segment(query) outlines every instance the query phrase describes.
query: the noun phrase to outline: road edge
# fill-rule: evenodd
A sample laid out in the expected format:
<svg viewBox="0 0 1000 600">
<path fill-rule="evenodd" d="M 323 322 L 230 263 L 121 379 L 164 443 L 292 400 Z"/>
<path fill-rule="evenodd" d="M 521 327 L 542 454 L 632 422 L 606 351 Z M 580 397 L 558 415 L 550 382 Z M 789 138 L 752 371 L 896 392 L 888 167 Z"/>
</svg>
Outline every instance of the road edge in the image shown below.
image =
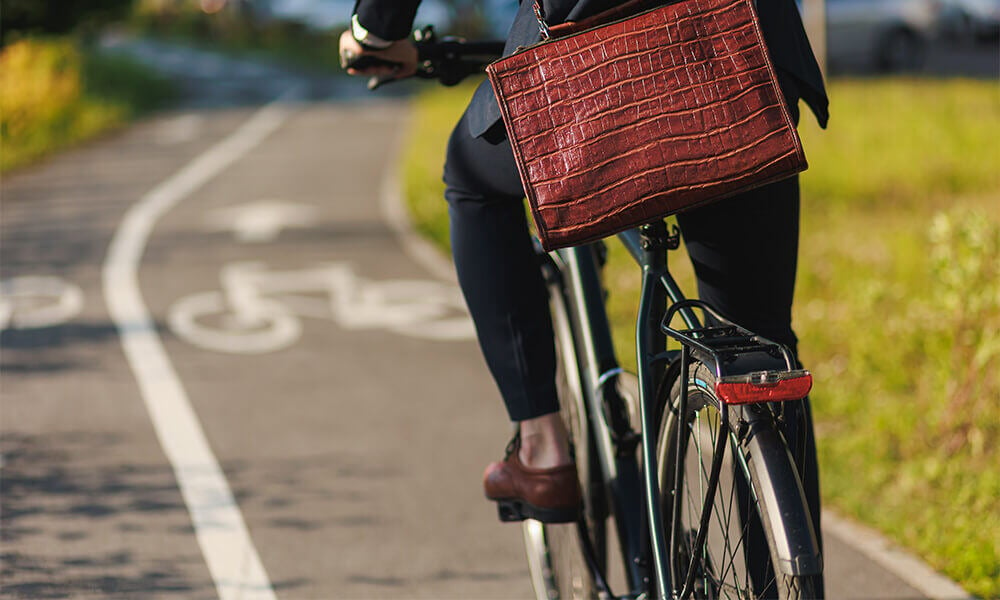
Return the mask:
<svg viewBox="0 0 1000 600">
<path fill-rule="evenodd" d="M 400 181 L 400 161 L 406 138 L 407 131 L 404 126 L 396 136 L 388 153 L 387 168 L 383 174 L 379 192 L 380 209 L 385 220 L 396 235 L 405 253 L 435 277 L 453 283 L 457 283 L 457 277 L 452 259 L 427 240 L 416 231 L 403 198 Z M 404 122 L 410 122 L 410 108 L 406 106 L 403 118 Z"/>
<path fill-rule="evenodd" d="M 920 592 L 930 600 L 976 600 L 975 596 L 971 595 L 955 582 L 946 576 L 937 572 L 920 558 L 890 540 L 879 532 L 867 526 L 848 519 L 829 509 L 823 509 L 822 514 L 822 525 L 825 534 L 832 534 L 841 541 L 868 557 L 907 584 Z"/>
</svg>

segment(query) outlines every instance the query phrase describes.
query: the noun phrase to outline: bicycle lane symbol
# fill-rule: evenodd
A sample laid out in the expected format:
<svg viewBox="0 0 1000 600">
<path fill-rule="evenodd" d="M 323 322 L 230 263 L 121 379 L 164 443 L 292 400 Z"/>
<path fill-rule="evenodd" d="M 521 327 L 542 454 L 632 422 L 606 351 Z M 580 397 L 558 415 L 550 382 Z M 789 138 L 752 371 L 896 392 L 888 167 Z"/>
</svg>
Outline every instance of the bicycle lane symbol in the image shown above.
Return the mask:
<svg viewBox="0 0 1000 600">
<path fill-rule="evenodd" d="M 11 329 L 36 329 L 57 326 L 69 321 L 80 313 L 83 307 L 84 297 L 80 287 L 59 277 L 30 275 L 14 277 L 0 281 L 0 331 Z"/>
<path fill-rule="evenodd" d="M 332 262 L 294 270 L 270 270 L 261 262 L 234 262 L 223 266 L 220 275 L 222 290 L 197 293 L 179 299 L 168 308 L 167 324 L 176 335 L 187 342 L 204 349 L 235 354 L 257 354 L 277 351 L 293 345 L 302 336 L 302 318 L 331 320 L 347 330 L 380 329 L 411 337 L 433 340 L 474 340 L 474 329 L 459 291 L 452 285 L 426 280 L 398 280 L 372 281 L 357 275 L 349 262 Z"/>
</svg>

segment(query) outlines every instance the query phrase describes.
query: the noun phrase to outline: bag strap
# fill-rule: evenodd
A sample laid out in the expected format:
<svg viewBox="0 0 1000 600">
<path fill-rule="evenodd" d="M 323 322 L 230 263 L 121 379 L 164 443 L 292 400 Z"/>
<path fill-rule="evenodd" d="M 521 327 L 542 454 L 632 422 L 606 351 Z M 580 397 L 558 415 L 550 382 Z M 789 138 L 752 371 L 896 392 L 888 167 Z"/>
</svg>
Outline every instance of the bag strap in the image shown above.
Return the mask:
<svg viewBox="0 0 1000 600">
<path fill-rule="evenodd" d="M 533 5 L 534 13 L 538 23 L 541 35 L 543 40 L 551 39 L 551 29 L 545 19 L 544 11 L 541 0 L 533 0 Z"/>
<path fill-rule="evenodd" d="M 619 20 L 663 5 L 675 3 L 680 0 L 628 0 L 616 6 L 580 20 L 567 22 L 555 25 L 549 25 L 546 20 L 541 0 L 533 0 L 534 13 L 536 17 L 543 40 L 562 37 L 604 24 Z"/>
</svg>

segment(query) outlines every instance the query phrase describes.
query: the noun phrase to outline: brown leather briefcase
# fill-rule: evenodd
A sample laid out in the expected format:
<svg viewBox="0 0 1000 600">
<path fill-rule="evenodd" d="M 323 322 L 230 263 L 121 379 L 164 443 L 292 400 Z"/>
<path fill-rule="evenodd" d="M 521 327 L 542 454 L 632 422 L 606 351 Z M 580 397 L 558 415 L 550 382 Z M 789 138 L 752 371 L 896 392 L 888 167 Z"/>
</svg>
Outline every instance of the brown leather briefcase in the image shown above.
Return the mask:
<svg viewBox="0 0 1000 600">
<path fill-rule="evenodd" d="M 795 127 L 780 92 L 751 0 L 683 0 L 623 17 L 622 12 L 648 7 L 650 0 L 639 0 L 587 20 L 548 28 L 536 4 L 540 25 L 550 38 L 491 64 L 486 70 L 496 93 L 519 171 L 543 247 L 551 249 L 589 242 L 677 212 L 791 176 L 808 166 Z"/>
</svg>

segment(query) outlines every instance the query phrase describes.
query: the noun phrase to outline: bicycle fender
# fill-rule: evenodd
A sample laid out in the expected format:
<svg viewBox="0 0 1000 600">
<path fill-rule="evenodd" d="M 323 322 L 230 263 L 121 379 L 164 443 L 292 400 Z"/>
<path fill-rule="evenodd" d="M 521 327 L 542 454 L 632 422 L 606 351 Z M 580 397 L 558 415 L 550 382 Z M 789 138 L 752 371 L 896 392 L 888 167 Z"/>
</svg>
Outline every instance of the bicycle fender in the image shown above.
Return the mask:
<svg viewBox="0 0 1000 600">
<path fill-rule="evenodd" d="M 823 570 L 822 558 L 800 479 L 792 457 L 770 418 L 746 413 L 749 428 L 740 443 L 749 458 L 748 465 L 756 488 L 752 492 L 765 512 L 774 518 L 763 519 L 769 526 L 765 527 L 765 533 L 777 553 L 777 563 L 782 573 L 789 575 L 821 575 Z"/>
</svg>

